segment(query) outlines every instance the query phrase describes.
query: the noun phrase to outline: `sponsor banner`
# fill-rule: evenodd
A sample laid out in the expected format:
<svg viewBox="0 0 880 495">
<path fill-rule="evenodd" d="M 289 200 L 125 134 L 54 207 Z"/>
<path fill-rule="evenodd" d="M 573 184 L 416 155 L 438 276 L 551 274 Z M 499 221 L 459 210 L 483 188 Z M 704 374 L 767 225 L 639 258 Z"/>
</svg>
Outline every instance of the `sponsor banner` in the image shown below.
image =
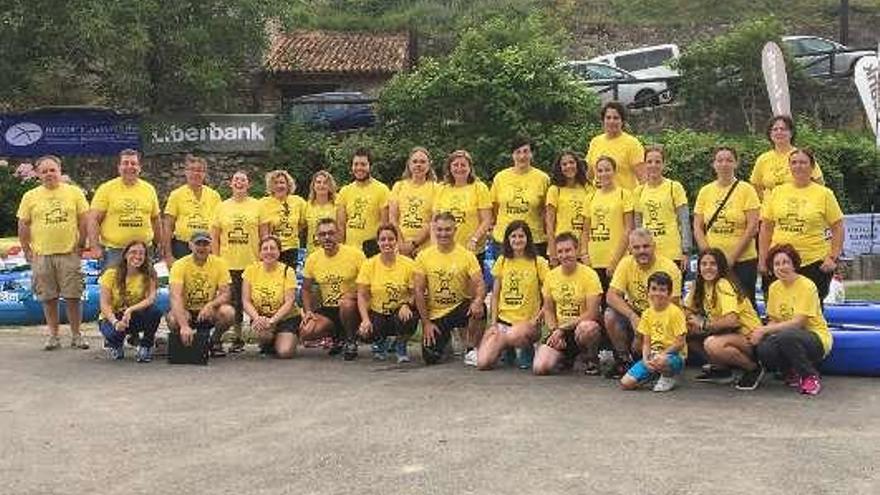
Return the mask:
<svg viewBox="0 0 880 495">
<path fill-rule="evenodd" d="M 845 216 L 844 225 L 845 225 L 844 242 L 844 255 L 849 258 L 865 254 L 880 254 L 880 215 L 874 214 L 851 214 Z"/>
<path fill-rule="evenodd" d="M 877 146 L 880 148 L 880 58 L 877 56 L 866 56 L 859 59 L 856 64 L 854 71 L 854 80 L 867 115 L 868 121 L 875 134 Z"/>
<path fill-rule="evenodd" d="M 25 157 L 35 157 L 46 154 L 65 155 L 114 155 L 125 148 L 140 149 L 139 123 L 136 116 L 120 114 L 109 110 L 64 108 L 39 110 L 25 113 L 0 115 L 0 156 Z"/>
<path fill-rule="evenodd" d="M 783 54 L 779 46 L 773 42 L 769 42 L 764 45 L 762 52 L 762 68 L 773 115 L 776 116 L 782 115 L 791 116 L 789 87 Z"/>
<path fill-rule="evenodd" d="M 275 116 L 267 114 L 206 114 L 200 115 L 161 117 L 148 117 L 145 121 L 143 131 L 143 145 L 145 154 L 162 154 L 198 151 L 207 152 L 237 152 L 241 151 L 264 152 L 273 150 L 275 140 Z"/>
</svg>

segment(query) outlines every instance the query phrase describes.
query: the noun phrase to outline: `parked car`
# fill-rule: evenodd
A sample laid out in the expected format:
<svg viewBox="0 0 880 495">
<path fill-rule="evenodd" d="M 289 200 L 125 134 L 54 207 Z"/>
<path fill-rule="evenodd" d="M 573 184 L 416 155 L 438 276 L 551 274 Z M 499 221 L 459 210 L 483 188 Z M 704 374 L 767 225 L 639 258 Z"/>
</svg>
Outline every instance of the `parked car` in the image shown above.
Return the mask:
<svg viewBox="0 0 880 495">
<path fill-rule="evenodd" d="M 679 75 L 678 71 L 671 67 L 671 63 L 680 56 L 680 50 L 677 44 L 663 44 L 637 48 L 603 55 L 589 60 L 589 61 L 602 63 L 625 70 L 637 77 L 643 78 L 664 77 L 675 77 Z"/>
<path fill-rule="evenodd" d="M 360 92 L 328 92 L 297 97 L 289 100 L 289 113 L 293 122 L 301 123 L 306 125 L 338 131 L 373 126 L 376 122 L 376 116 L 373 106 L 374 99 Z"/>
<path fill-rule="evenodd" d="M 626 106 L 632 108 L 658 105 L 668 103 L 673 99 L 673 94 L 666 82 L 639 82 L 638 78 L 626 71 L 606 64 L 588 61 L 570 61 L 565 63 L 565 68 L 588 84 L 592 89 L 598 93 L 600 100 L 604 103 L 615 99 Z M 615 85 L 617 89 L 617 97 L 615 98 Z"/>
<path fill-rule="evenodd" d="M 849 76 L 853 73 L 857 60 L 867 55 L 875 55 L 874 51 L 867 50 L 847 51 L 851 49 L 844 45 L 818 36 L 784 36 L 782 41 L 786 48 L 796 61 L 802 65 L 807 75 L 814 77 Z"/>
</svg>

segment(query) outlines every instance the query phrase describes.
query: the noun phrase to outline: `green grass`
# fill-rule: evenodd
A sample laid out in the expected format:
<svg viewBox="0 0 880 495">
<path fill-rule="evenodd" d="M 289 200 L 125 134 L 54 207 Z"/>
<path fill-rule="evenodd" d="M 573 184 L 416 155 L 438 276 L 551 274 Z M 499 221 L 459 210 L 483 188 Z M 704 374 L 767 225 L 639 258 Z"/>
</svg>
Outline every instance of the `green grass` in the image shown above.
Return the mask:
<svg viewBox="0 0 880 495">
<path fill-rule="evenodd" d="M 880 301 L 880 282 L 872 282 L 864 285 L 846 286 L 846 300 L 861 300 Z"/>
</svg>

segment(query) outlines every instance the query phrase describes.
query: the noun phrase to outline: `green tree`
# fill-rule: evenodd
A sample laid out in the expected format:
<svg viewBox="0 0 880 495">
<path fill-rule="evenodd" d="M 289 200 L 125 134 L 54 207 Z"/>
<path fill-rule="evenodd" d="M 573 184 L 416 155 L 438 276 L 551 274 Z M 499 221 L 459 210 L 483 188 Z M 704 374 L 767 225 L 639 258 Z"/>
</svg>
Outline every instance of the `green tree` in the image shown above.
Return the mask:
<svg viewBox="0 0 880 495">
<path fill-rule="evenodd" d="M 772 16 L 739 24 L 728 33 L 719 37 L 690 45 L 678 61 L 680 71 L 679 92 L 684 102 L 686 116 L 690 122 L 702 122 L 704 126 L 714 129 L 732 131 L 746 130 L 753 133 L 770 115 L 770 107 L 762 70 L 761 55 L 764 44 L 772 40 L 780 44 L 784 28 L 782 24 Z M 786 63 L 793 104 L 805 100 L 810 83 L 790 57 L 786 54 Z"/>
<path fill-rule="evenodd" d="M 447 152 L 457 148 L 467 148 L 473 153 L 479 167 L 491 168 L 509 161 L 508 143 L 515 134 L 526 133 L 538 142 L 538 160 L 548 163 L 560 148 L 570 146 L 584 149 L 587 136 L 585 128 L 593 119 L 598 100 L 561 67 L 560 47 L 564 38 L 536 14 L 521 20 L 494 18 L 464 33 L 458 45 L 447 58 L 424 58 L 415 70 L 395 77 L 380 95 L 379 107 L 382 124 L 381 132 L 389 142 L 417 143 Z"/>
<path fill-rule="evenodd" d="M 277 11 L 277 0 L 68 0 L 10 0 L 0 14 L 0 29 L 4 54 L 0 59 L 0 110 L 21 109 L 46 104 L 96 104 L 131 110 L 162 112 L 211 109 L 218 110 L 235 109 L 238 86 L 250 76 L 249 68 L 259 68 L 266 45 L 265 20 Z"/>
</svg>

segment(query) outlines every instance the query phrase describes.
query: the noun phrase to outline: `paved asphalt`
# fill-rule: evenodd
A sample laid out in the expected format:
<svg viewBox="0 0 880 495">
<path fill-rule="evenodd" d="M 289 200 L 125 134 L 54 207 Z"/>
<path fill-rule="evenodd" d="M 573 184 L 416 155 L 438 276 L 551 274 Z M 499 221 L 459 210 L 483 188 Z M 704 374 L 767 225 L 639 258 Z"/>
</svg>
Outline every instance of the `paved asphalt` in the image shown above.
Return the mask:
<svg viewBox="0 0 880 495">
<path fill-rule="evenodd" d="M 511 368 L 481 373 L 454 363 L 428 368 L 416 363 L 405 366 L 376 363 L 366 358 L 348 364 L 311 348 L 288 362 L 259 358 L 253 350 L 243 356 L 214 360 L 208 367 L 136 364 L 129 355 L 124 363 L 105 360 L 92 331 L 93 350 L 43 352 L 37 329 L 0 329 L 0 494 L 212 494 L 609 494 L 879 494 L 880 486 L 880 380 L 830 376 L 820 397 L 804 398 L 771 379 L 753 393 L 690 381 L 671 393 L 623 392 L 606 379 L 572 375 L 538 378 Z"/>
</svg>

